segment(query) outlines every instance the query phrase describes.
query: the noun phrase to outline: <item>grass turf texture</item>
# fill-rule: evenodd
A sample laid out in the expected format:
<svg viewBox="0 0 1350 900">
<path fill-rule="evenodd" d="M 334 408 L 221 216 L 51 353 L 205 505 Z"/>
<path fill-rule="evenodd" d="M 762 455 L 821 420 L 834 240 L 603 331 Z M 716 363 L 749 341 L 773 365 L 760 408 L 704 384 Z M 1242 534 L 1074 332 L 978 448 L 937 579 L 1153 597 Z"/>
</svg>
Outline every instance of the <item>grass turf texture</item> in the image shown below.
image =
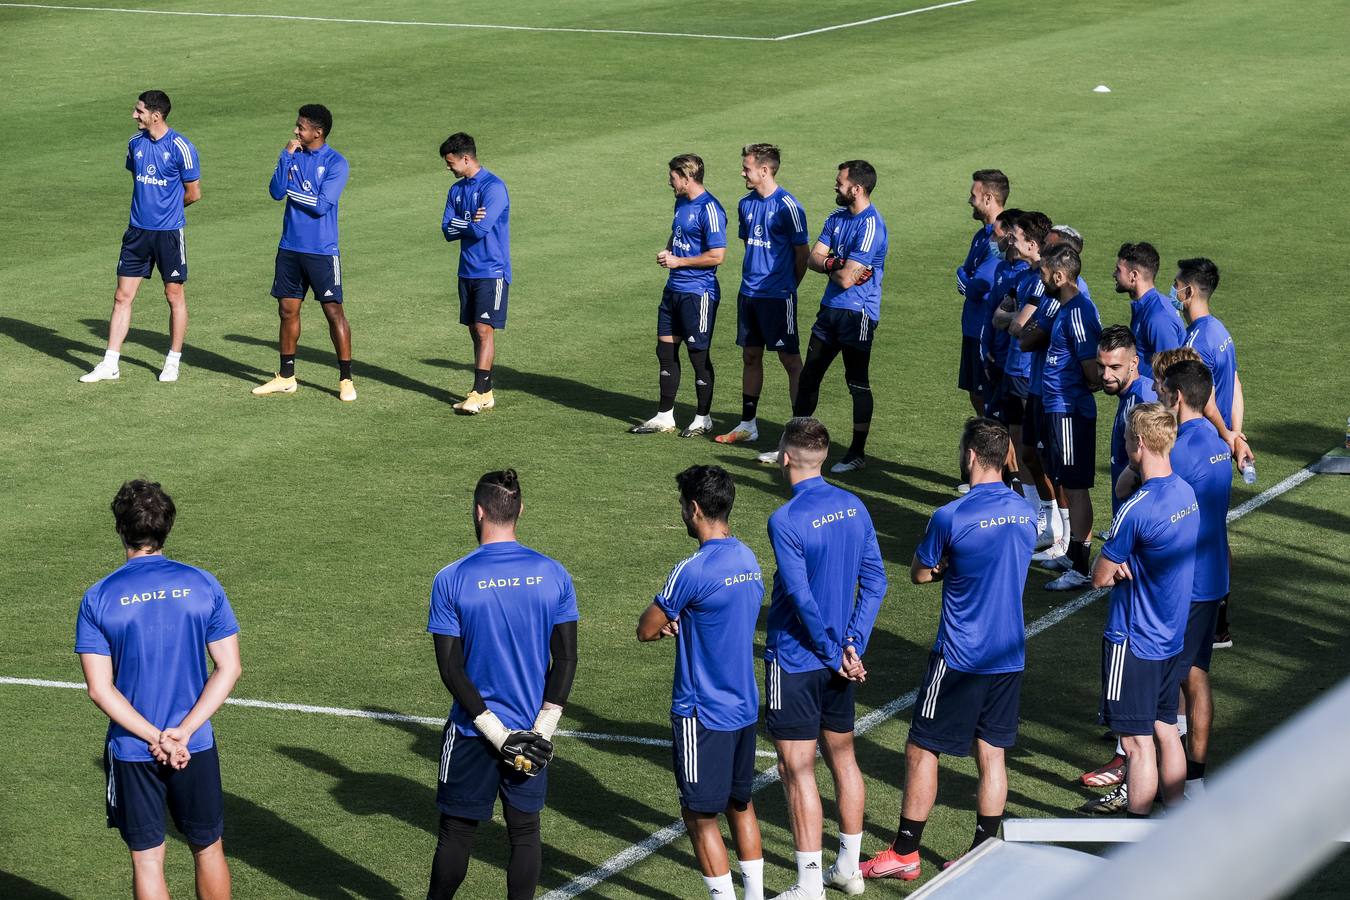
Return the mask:
<svg viewBox="0 0 1350 900">
<path fill-rule="evenodd" d="M 1129 319 L 1108 278 L 1117 244 L 1146 237 L 1165 258 L 1209 254 L 1224 271 L 1215 307 L 1237 339 L 1263 489 L 1338 440 L 1344 381 L 1324 377 L 1326 352 L 1349 338 L 1323 231 L 1337 221 L 1340 140 L 1350 122 L 1346 23 L 1338 3 L 1106 2 L 1064 11 L 983 0 L 971 5 L 777 44 L 0 9 L 1 75 L 12 127 L 0 137 L 5 218 L 0 349 L 6 388 L 0 674 L 78 680 L 70 639 L 80 591 L 119 562 L 106 504 L 120 480 L 143 473 L 165 482 L 182 510 L 169 552 L 218 573 L 243 624 L 244 697 L 443 715 L 447 703 L 423 629 L 431 574 L 471 547 L 469 492 L 481 471 L 513 464 L 525 480 L 524 540 L 569 565 L 582 603 L 581 666 L 563 727 L 666 738 L 671 646 L 637 647 L 632 622 L 689 543 L 677 518 L 672 474 L 692 462 L 718 461 L 734 471 L 741 491 L 732 524 L 772 571 L 763 522 L 785 492 L 746 450 L 621 432 L 653 410 L 652 316 L 664 274 L 653 264 L 670 222 L 664 160 L 691 149 L 708 160 L 708 188 L 733 209 L 741 143 L 773 139 L 785 148 L 782 182 L 802 199 L 815 229 L 831 206 L 835 164 L 859 156 L 876 164 L 892 245 L 872 372 L 878 406 L 867 471 L 850 479 L 874 512 L 893 586 L 878 624 L 860 707 L 874 708 L 919 684 L 940 593 L 904 584 L 905 567 L 932 508 L 953 498 L 955 435 L 968 407 L 954 387 L 960 306 L 949 282 L 973 227 L 963 203 L 970 170 L 996 164 L 1012 175 L 1016 206 L 1044 209 L 1086 234 L 1085 273 L 1107 324 Z M 240 897 L 420 895 L 433 847 L 436 729 L 234 708 L 217 715 L 228 804 L 227 844 Z M 1346 674 L 1344 587 L 1350 483 L 1320 476 L 1234 526 L 1236 650 L 1216 653 L 1217 765 Z M 100 715 L 77 693 L 1 685 L 0 747 L 9 802 L 0 805 L 0 894 L 97 897 L 123 891 L 128 874 L 120 840 L 101 825 Z M 265 186 L 299 104 L 318 100 L 335 111 L 333 142 L 353 167 L 342 205 L 342 250 L 360 401 L 341 405 L 323 318 L 307 303 L 297 396 L 257 399 L 247 393 L 275 367 L 275 308 L 267 293 L 281 212 Z M 172 120 L 202 153 L 204 200 L 189 212 L 191 332 L 179 384 L 154 383 L 166 341 L 158 281 L 143 284 L 118 384 L 75 383 L 100 356 L 128 190 L 122 155 L 136 92 L 161 87 L 176 101 Z M 456 322 L 452 251 L 436 233 L 449 178 L 434 149 L 455 129 L 467 130 L 512 191 L 515 277 L 510 325 L 499 343 L 498 412 L 465 421 L 448 410 L 472 381 L 466 338 Z M 545 820 L 544 888 L 556 887 L 677 818 L 667 750 L 563 739 Z M 1094 738 L 1100 604 L 1030 642 L 1021 743 L 1011 762 L 1010 815 L 1057 815 L 1084 799 L 1068 780 L 1110 752 Z M 766 4 L 608 2 L 448 11 L 429 3 L 327 3 L 321 15 L 773 36 L 897 11 L 862 1 L 788 9 Z M 859 748 L 870 791 L 865 852 L 882 847 L 897 816 L 903 720 L 874 730 Z M 595 889 L 594 896 L 690 897 L 702 891 L 685 839 Z M 974 767 L 949 763 L 926 842 L 926 874 L 969 842 Z M 740 363 L 733 341 L 739 250 L 720 274 L 726 301 L 714 342 L 719 426 L 736 421 Z M 759 794 L 772 890 L 791 883 L 791 846 L 779 787 Z M 500 894 L 505 835 L 499 821 L 483 827 L 464 896 Z M 787 410 L 782 373 L 769 363 L 761 428 L 772 441 Z M 830 373 L 820 413 L 842 441 L 850 419 L 841 373 Z M 1029 622 L 1060 601 L 1033 570 L 1026 601 Z M 1301 893 L 1329 897 L 1350 873 L 1344 855 Z M 221 1 L 164 8 L 271 13 L 270 4 Z M 170 853 L 169 875 L 178 894 L 190 890 L 185 852 Z M 802 289 L 805 328 L 822 284 L 813 274 Z M 1112 400 L 1103 399 L 1098 455 L 1103 465 Z M 688 365 L 678 418 L 691 414 Z M 1104 476 L 1095 495 L 1100 524 L 1107 508 Z"/>
</svg>

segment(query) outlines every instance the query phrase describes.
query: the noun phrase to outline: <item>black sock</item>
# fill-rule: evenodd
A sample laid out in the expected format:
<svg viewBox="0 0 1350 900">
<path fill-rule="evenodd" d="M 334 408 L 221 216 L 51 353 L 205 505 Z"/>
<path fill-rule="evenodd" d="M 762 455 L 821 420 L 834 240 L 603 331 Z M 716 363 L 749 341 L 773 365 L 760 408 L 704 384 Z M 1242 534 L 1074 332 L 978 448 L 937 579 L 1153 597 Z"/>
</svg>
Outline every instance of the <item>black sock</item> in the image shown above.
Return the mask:
<svg viewBox="0 0 1350 900">
<path fill-rule="evenodd" d="M 741 422 L 750 422 L 755 420 L 757 416 L 757 407 L 759 395 L 743 394 L 742 413 Z"/>
<path fill-rule="evenodd" d="M 1201 779 L 1205 776 L 1206 767 L 1206 763 L 1194 761 L 1187 759 L 1187 770 L 1186 781 Z"/>
<path fill-rule="evenodd" d="M 985 841 L 996 836 L 1001 824 L 1002 814 L 991 816 L 977 815 L 977 821 L 973 841 L 969 849 L 973 850 Z"/>
<path fill-rule="evenodd" d="M 1091 539 L 1087 541 L 1076 541 L 1070 540 L 1068 548 L 1068 555 L 1074 570 L 1084 575 L 1089 575 L 1089 563 L 1091 552 Z"/>
<path fill-rule="evenodd" d="M 920 845 L 922 834 L 926 824 L 926 820 L 916 820 L 908 819 L 902 816 L 900 822 L 895 839 L 892 846 L 896 853 L 903 855 L 917 851 Z"/>
<path fill-rule="evenodd" d="M 657 347 L 657 355 L 660 373 L 660 388 L 658 412 L 663 413 L 673 410 L 680 382 L 680 364 L 677 352 L 677 345 L 670 342 L 659 341 Z"/>
<path fill-rule="evenodd" d="M 340 375 L 340 380 L 352 380 L 352 360 L 348 359 L 345 360 L 339 359 L 338 363 Z"/>
<path fill-rule="evenodd" d="M 709 416 L 712 401 L 715 377 L 713 368 L 708 350 L 700 350 L 689 349 L 688 354 L 695 376 L 697 405 L 696 414 L 700 416 Z"/>
<path fill-rule="evenodd" d="M 865 447 L 869 432 L 869 429 L 857 429 L 856 426 L 852 433 L 852 440 L 846 456 L 853 457 L 861 457 L 865 456 Z"/>
<path fill-rule="evenodd" d="M 475 378 L 473 390 L 481 394 L 486 394 L 492 390 L 492 369 L 474 369 Z"/>
<path fill-rule="evenodd" d="M 281 354 L 279 375 L 282 377 L 294 377 L 295 371 L 295 354 Z"/>
<path fill-rule="evenodd" d="M 1225 634 L 1229 632 L 1228 605 L 1228 598 L 1226 597 L 1220 601 L 1216 626 L 1216 635 Z"/>
<path fill-rule="evenodd" d="M 503 810 L 510 846 L 510 852 L 507 870 L 507 900 L 527 900 L 535 896 L 542 863 L 542 850 L 539 813 L 524 813 L 503 802 Z"/>
<path fill-rule="evenodd" d="M 478 823 L 473 820 L 442 814 L 439 821 L 438 838 L 427 896 L 428 900 L 446 900 L 454 896 L 464 879 L 467 870 L 474 833 Z"/>
</svg>

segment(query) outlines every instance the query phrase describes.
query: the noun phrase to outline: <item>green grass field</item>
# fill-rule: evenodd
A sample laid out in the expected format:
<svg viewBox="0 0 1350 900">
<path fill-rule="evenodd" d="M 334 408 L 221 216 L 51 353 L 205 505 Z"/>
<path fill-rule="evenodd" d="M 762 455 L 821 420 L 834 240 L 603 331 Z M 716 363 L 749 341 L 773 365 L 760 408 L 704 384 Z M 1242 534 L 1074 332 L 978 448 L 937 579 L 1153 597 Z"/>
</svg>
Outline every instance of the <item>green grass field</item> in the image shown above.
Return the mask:
<svg viewBox="0 0 1350 900">
<path fill-rule="evenodd" d="M 906 568 L 931 509 L 955 497 L 955 437 L 969 407 L 955 387 L 960 303 L 950 283 L 973 227 L 964 202 L 971 170 L 996 164 L 1013 178 L 1013 203 L 1073 225 L 1086 235 L 1085 272 L 1107 324 L 1129 320 L 1125 302 L 1109 291 L 1116 246 L 1150 239 L 1166 260 L 1208 254 L 1224 271 L 1214 306 L 1237 340 L 1261 482 L 1234 486 L 1235 504 L 1276 483 L 1339 441 L 1345 406 L 1342 175 L 1350 108 L 1350 21 L 1340 0 L 1174 0 L 1047 5 L 979 2 L 781 41 L 0 8 L 0 85 L 10 126 L 0 136 L 2 430 L 0 434 L 0 676 L 79 681 L 72 626 L 81 591 L 120 562 L 107 504 L 121 480 L 143 474 L 164 482 L 181 510 L 169 554 L 217 572 L 241 621 L 245 672 L 237 697 L 443 717 L 448 704 L 424 630 L 431 575 L 472 547 L 469 494 L 482 471 L 510 465 L 522 472 L 527 508 L 521 537 L 573 571 L 581 604 L 581 665 L 563 728 L 666 738 L 672 647 L 636 645 L 632 625 L 674 562 L 688 553 L 670 476 L 695 461 L 727 465 L 741 488 L 732 526 L 771 567 L 764 522 L 786 491 L 745 449 L 622 432 L 654 409 L 653 313 L 664 280 L 653 259 L 670 226 L 665 160 L 688 150 L 708 160 L 708 186 L 729 209 L 740 195 L 739 146 L 767 139 L 785 148 L 781 182 L 803 200 L 813 229 L 830 209 L 836 163 L 866 157 L 881 173 L 875 201 L 889 222 L 891 246 L 872 375 L 878 405 L 867 471 L 849 479 L 874 515 L 893 584 L 877 626 L 860 712 L 879 707 L 919 685 L 940 596 L 907 584 Z M 217 716 L 227 797 L 227 849 L 241 898 L 421 896 L 434 844 L 436 727 L 229 706 Z M 1320 475 L 1234 524 L 1234 649 L 1216 653 L 1215 769 L 1347 674 L 1350 480 Z M 121 840 L 102 825 L 101 714 L 77 691 L 0 684 L 0 896 L 103 897 L 124 894 L 130 877 Z M 342 254 L 360 400 L 341 405 L 323 317 L 306 308 L 296 396 L 256 399 L 247 390 L 275 370 L 276 323 L 268 288 L 282 212 L 265 187 L 298 105 L 326 102 L 352 176 L 342 200 Z M 83 386 L 75 379 L 101 356 L 129 187 L 122 160 L 136 94 L 156 86 L 174 98 L 171 122 L 200 148 L 204 200 L 189 211 L 191 329 L 180 383 L 157 384 L 167 320 L 157 282 L 143 286 L 118 382 Z M 375 0 L 281 9 L 259 0 L 180 0 L 159 9 L 775 37 L 896 12 L 905 5 L 525 0 L 496 8 Z M 464 129 L 512 190 L 514 271 L 510 326 L 498 343 L 497 412 L 456 419 L 448 405 L 471 385 L 471 361 L 454 300 L 455 252 L 438 233 L 449 176 L 435 150 L 447 133 Z M 557 888 L 678 819 L 668 749 L 608 741 L 560 739 L 546 818 L 543 890 Z M 1110 751 L 1096 736 L 1100 602 L 1029 642 L 1021 744 L 1011 760 L 1010 815 L 1060 815 L 1086 798 L 1070 779 Z M 859 741 L 869 792 L 866 853 L 885 846 L 897 819 L 907 713 Z M 587 897 L 700 897 L 686 838 L 597 885 Z M 925 875 L 969 842 L 974 766 L 948 764 L 925 847 Z M 740 387 L 733 304 L 725 303 L 715 339 L 719 426 L 737 419 Z M 758 794 L 772 891 L 794 878 L 781 789 Z M 484 826 L 463 897 L 500 896 L 506 843 L 500 821 Z M 772 441 L 788 412 L 783 376 L 770 365 L 761 413 Z M 850 414 L 841 374 L 830 375 L 819 414 L 842 437 Z M 1344 853 L 1299 895 L 1343 897 L 1350 861 Z M 1025 599 L 1029 623 L 1070 598 L 1045 593 L 1034 569 Z M 177 896 L 191 892 L 187 851 L 171 847 L 169 875 Z M 740 276 L 736 249 L 720 275 L 728 297 Z M 803 327 L 822 282 L 803 285 Z M 868 891 L 893 897 L 913 889 L 889 882 Z M 1102 449 L 1114 401 L 1101 400 Z"/>
</svg>

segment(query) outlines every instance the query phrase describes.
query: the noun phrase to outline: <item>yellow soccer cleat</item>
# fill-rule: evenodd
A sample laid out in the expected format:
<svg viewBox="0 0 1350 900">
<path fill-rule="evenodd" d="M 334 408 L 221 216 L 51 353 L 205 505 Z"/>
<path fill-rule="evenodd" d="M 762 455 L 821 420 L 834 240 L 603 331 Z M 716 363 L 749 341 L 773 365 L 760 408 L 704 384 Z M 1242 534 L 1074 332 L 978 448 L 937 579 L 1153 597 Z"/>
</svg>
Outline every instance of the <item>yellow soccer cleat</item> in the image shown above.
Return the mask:
<svg viewBox="0 0 1350 900">
<path fill-rule="evenodd" d="M 723 444 L 751 443 L 758 440 L 758 432 L 755 424 L 742 422 L 730 432 L 714 437 L 715 442 Z"/>
<path fill-rule="evenodd" d="M 339 383 L 339 399 L 344 402 L 352 402 L 356 400 L 357 394 L 353 381 L 350 379 L 342 379 Z"/>
<path fill-rule="evenodd" d="M 298 385 L 295 376 L 284 377 L 279 374 L 268 382 L 252 389 L 251 394 L 258 396 L 263 396 L 278 393 L 290 394 L 296 392 Z"/>
<path fill-rule="evenodd" d="M 472 390 L 463 401 L 453 404 L 453 409 L 460 414 L 469 415 L 475 415 L 482 411 L 491 409 L 495 407 L 495 399 L 492 391 L 481 393 Z"/>
</svg>

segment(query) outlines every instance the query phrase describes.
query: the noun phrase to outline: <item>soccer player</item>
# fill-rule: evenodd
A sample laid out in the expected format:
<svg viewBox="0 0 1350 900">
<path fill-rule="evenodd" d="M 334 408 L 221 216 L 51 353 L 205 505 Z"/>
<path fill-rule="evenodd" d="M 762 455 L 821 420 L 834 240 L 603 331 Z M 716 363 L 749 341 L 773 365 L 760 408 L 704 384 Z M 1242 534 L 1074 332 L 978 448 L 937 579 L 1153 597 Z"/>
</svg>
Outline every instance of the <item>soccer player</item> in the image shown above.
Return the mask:
<svg viewBox="0 0 1350 900">
<path fill-rule="evenodd" d="M 802 365 L 796 321 L 797 288 L 805 274 L 809 249 L 806 216 L 798 200 L 775 182 L 781 159 L 779 147 L 765 143 L 746 145 L 742 151 L 742 176 L 749 191 L 738 204 L 739 234 L 746 248 L 737 308 L 738 318 L 737 343 L 743 350 L 743 398 L 741 422 L 731 431 L 716 438 L 718 443 L 738 443 L 758 440 L 757 409 L 763 383 L 763 358 L 766 346 L 775 348 L 788 377 L 790 400 L 795 400 Z"/>
<path fill-rule="evenodd" d="M 962 341 L 958 388 L 967 392 L 976 415 L 983 415 L 984 369 L 981 347 L 982 333 L 987 312 L 986 303 L 990 279 L 977 280 L 978 271 L 985 265 L 996 265 L 1001 256 L 996 225 L 999 214 L 1003 212 L 1010 190 L 1009 179 L 999 169 L 982 169 L 973 173 L 968 200 L 972 217 L 982 225 L 972 238 L 966 259 L 956 270 L 957 291 L 964 299 L 961 317 Z"/>
<path fill-rule="evenodd" d="M 571 578 L 561 564 L 517 542 L 516 528 L 523 507 L 520 483 L 514 469 L 485 473 L 475 487 L 472 512 L 479 548 L 439 571 L 432 584 L 428 628 L 433 637 L 440 676 L 454 701 L 444 729 L 437 790 L 439 829 L 428 894 L 429 900 L 452 898 L 466 875 L 474 833 L 480 821 L 490 819 L 499 796 L 510 844 L 506 895 L 513 900 L 534 897 L 541 866 L 540 812 L 545 804 L 548 762 L 553 758 L 552 740 L 576 672 L 578 608 Z"/>
<path fill-rule="evenodd" d="M 1093 587 L 1112 587 L 1103 644 L 1101 718 L 1122 741 L 1127 757 L 1126 784 L 1129 817 L 1147 817 L 1161 784 L 1165 804 L 1181 800 L 1187 765 L 1176 724 L 1184 640 L 1192 590 L 1200 514 L 1194 490 L 1172 469 L 1169 456 L 1177 434 L 1176 420 L 1160 403 L 1138 404 L 1129 415 L 1125 441 L 1131 462 L 1143 481 L 1138 491 L 1119 508 L 1093 571 Z"/>
<path fill-rule="evenodd" d="M 1010 444 L 1009 432 L 1002 424 L 985 418 L 968 420 L 961 441 L 961 464 L 971 491 L 934 512 L 911 564 L 911 579 L 916 585 L 942 581 L 942 613 L 925 680 L 914 712 L 906 748 L 906 773 L 901 816 L 895 839 L 889 847 L 861 865 L 864 877 L 912 880 L 920 876 L 919 848 L 922 834 L 937 793 L 939 755 L 976 756 L 979 772 L 975 831 L 970 850 L 998 833 L 1007 797 L 1006 750 L 1016 742 L 1021 679 L 1025 661 L 1022 595 L 1036 536 L 1035 518 L 1021 497 L 1003 484 L 1002 475 Z"/>
<path fill-rule="evenodd" d="M 1116 266 L 1113 273 L 1116 293 L 1126 293 L 1131 298 L 1131 317 L 1129 329 L 1136 343 L 1139 372 L 1145 380 L 1152 380 L 1151 360 L 1154 353 L 1181 346 L 1185 336 L 1185 329 L 1177 312 L 1166 297 L 1157 290 L 1155 281 L 1160 264 L 1159 253 L 1150 243 L 1124 243 L 1118 251 Z"/>
<path fill-rule="evenodd" d="M 1128 414 L 1138 403 L 1158 401 L 1158 395 L 1154 388 L 1151 367 L 1147 378 L 1142 374 L 1143 366 L 1139 356 L 1136 340 L 1132 330 L 1122 325 L 1113 325 L 1102 330 L 1098 338 L 1097 362 L 1101 372 L 1102 389 L 1108 395 L 1117 397 L 1118 405 L 1112 428 L 1110 458 L 1112 513 L 1116 513 L 1123 498 L 1116 494 L 1114 487 L 1130 463 L 1125 446 L 1125 433 Z"/>
<path fill-rule="evenodd" d="M 826 220 L 808 259 L 808 268 L 827 275 L 827 283 L 812 333 L 793 411 L 796 418 L 810 417 L 815 411 L 823 378 L 836 356 L 843 355 L 845 381 L 852 399 L 853 415 L 852 441 L 843 458 L 831 467 L 831 473 L 840 474 L 865 468 L 865 447 L 874 410 L 869 377 L 870 356 L 874 333 L 879 323 L 882 284 L 888 244 L 886 223 L 870 200 L 878 179 L 874 168 L 865 160 L 849 160 L 839 165 L 835 185 L 837 207 Z M 771 451 L 758 457 L 760 462 L 775 464 L 778 453 Z"/>
<path fill-rule="evenodd" d="M 129 139 L 125 166 L 134 176 L 129 226 L 124 234 L 117 269 L 117 282 L 109 327 L 108 345 L 103 359 L 79 380 L 84 383 L 119 379 L 120 350 L 130 327 L 132 305 L 142 280 L 158 267 L 170 311 L 170 348 L 158 378 L 162 382 L 175 382 L 179 376 L 182 350 L 188 321 L 184 287 L 188 274 L 185 239 L 185 207 L 201 200 L 200 167 L 196 146 L 166 123 L 172 107 L 168 96 L 160 90 L 141 92 L 131 114 L 139 132 Z"/>
<path fill-rule="evenodd" d="M 350 328 L 344 312 L 342 279 L 338 240 L 339 199 L 349 177 L 346 158 L 326 143 L 332 128 L 332 113 L 321 104 L 306 104 L 299 109 L 292 139 L 282 150 L 268 187 L 272 199 L 285 202 L 282 233 L 276 258 L 271 295 L 278 300 L 280 369 L 272 380 L 251 390 L 254 395 L 296 392 L 295 359 L 301 328 L 300 310 L 307 293 L 312 291 L 325 315 L 338 360 L 340 401 L 353 402 L 357 396 L 352 376 L 352 354 Z"/>
<path fill-rule="evenodd" d="M 816 419 L 798 417 L 787 422 L 779 450 L 780 467 L 792 487 L 792 498 L 769 517 L 768 529 L 777 562 L 766 634 L 766 725 L 776 747 L 796 853 L 798 880 L 779 900 L 819 900 L 825 895 L 822 873 L 822 807 L 814 772 L 818 746 L 833 776 L 839 813 L 839 853 L 826 878 L 852 895 L 863 891 L 859 860 L 865 800 L 864 784 L 853 752 L 854 686 L 867 677 L 863 661 L 873 625 L 888 585 L 871 516 L 857 496 L 825 482 L 820 471 L 829 451 L 829 433 Z"/>
<path fill-rule="evenodd" d="M 194 859 L 197 895 L 204 900 L 224 900 L 230 896 L 230 873 L 223 849 L 224 802 L 211 717 L 230 694 L 241 672 L 237 621 L 219 581 L 207 571 L 166 558 L 162 552 L 175 520 L 176 506 L 158 483 L 137 480 L 124 483 L 111 503 L 116 529 L 125 550 L 126 563 L 88 589 L 79 606 L 75 641 L 90 698 L 110 719 L 104 750 L 107 825 L 118 828 L 131 853 L 135 898 L 169 897 L 164 875 L 166 800 L 175 825 L 190 846 Z M 209 654 L 215 668 L 208 676 L 206 658 Z"/>
<path fill-rule="evenodd" d="M 1023 349 L 1045 348 L 1042 378 L 1046 451 L 1052 462 L 1051 477 L 1054 484 L 1063 491 L 1070 518 L 1069 542 L 1064 556 L 1048 561 L 1046 566 L 1063 573 L 1045 586 L 1048 590 L 1063 591 L 1081 588 L 1090 581 L 1089 567 L 1092 536 L 1092 501 L 1090 491 L 1095 481 L 1096 407 L 1093 392 L 1102 388 L 1097 360 L 1097 346 L 1101 325 L 1095 305 L 1079 291 L 1078 280 L 1081 264 L 1079 254 L 1061 243 L 1043 255 L 1039 268 L 1047 293 L 1057 300 L 1060 308 L 1044 333 L 1036 326 L 1024 331 L 1021 338 Z"/>
<path fill-rule="evenodd" d="M 1219 428 L 1233 451 L 1235 460 L 1241 465 L 1253 459 L 1243 431 L 1245 416 L 1245 395 L 1239 375 L 1235 344 L 1231 335 L 1221 321 L 1213 315 L 1210 304 L 1212 295 L 1219 283 L 1219 270 L 1213 262 L 1205 258 L 1180 259 L 1172 290 L 1175 302 L 1179 304 L 1187 323 L 1184 345 L 1195 350 L 1212 374 L 1214 382 L 1214 403 L 1223 428 Z"/>
<path fill-rule="evenodd" d="M 440 146 L 440 155 L 458 180 L 449 188 L 441 229 L 447 242 L 460 241 L 458 280 L 461 324 L 467 327 L 474 351 L 474 386 L 465 399 L 452 405 L 455 411 L 469 416 L 495 407 L 492 374 L 495 351 L 495 331 L 505 329 L 511 274 L 509 221 L 510 201 L 504 181 L 477 162 L 475 139 L 461 131 L 450 135 Z"/>
<path fill-rule="evenodd" d="M 663 588 L 641 616 L 637 629 L 638 640 L 646 642 L 674 636 L 677 640 L 671 711 L 674 771 L 683 817 L 711 899 L 726 900 L 735 896 L 727 853 L 716 816 L 725 811 L 736 845 L 747 900 L 763 900 L 763 859 L 759 827 L 751 799 L 754 775 L 759 696 L 754 675 L 754 636 L 764 592 L 760 567 L 752 551 L 730 534 L 729 518 L 736 490 L 731 477 L 722 467 L 698 465 L 677 474 L 682 516 L 688 535 L 698 541 L 698 550 L 673 568 Z"/>
<path fill-rule="evenodd" d="M 656 257 L 657 264 L 669 272 L 657 316 L 657 355 L 660 375 L 658 413 L 650 419 L 628 430 L 635 434 L 665 433 L 676 431 L 673 409 L 681 377 L 677 345 L 684 342 L 696 380 L 697 415 L 681 433 L 682 438 L 709 434 L 714 427 L 710 416 L 715 374 L 708 354 L 721 291 L 715 272 L 726 256 L 726 217 L 721 204 L 703 187 L 704 161 L 695 154 L 682 154 L 669 161 L 669 184 L 676 197 L 670 239 Z"/>
</svg>

